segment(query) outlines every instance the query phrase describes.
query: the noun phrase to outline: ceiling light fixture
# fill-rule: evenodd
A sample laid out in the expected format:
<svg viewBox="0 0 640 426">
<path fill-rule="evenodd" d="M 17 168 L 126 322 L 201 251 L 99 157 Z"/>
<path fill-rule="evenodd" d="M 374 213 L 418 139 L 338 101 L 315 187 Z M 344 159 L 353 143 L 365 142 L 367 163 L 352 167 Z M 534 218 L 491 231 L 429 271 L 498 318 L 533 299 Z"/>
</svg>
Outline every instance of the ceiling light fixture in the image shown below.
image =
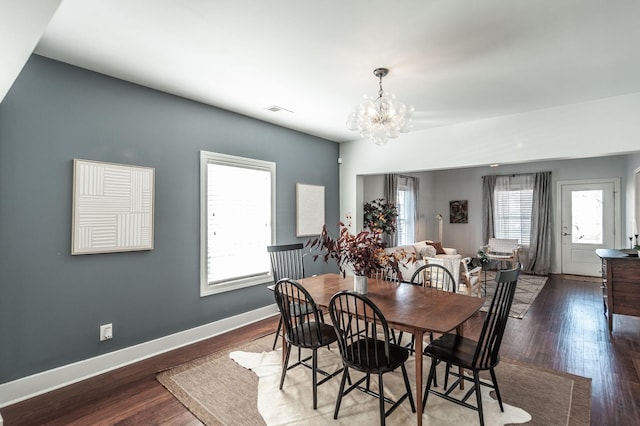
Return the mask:
<svg viewBox="0 0 640 426">
<path fill-rule="evenodd" d="M 400 132 L 407 132 L 412 126 L 412 115 L 414 111 L 413 106 L 406 106 L 405 104 L 395 101 L 395 95 L 383 92 L 382 83 L 382 78 L 388 74 L 389 70 L 386 68 L 376 68 L 373 72 L 375 76 L 379 78 L 379 89 L 377 98 L 372 98 L 366 95 L 363 100 L 348 117 L 347 122 L 347 126 L 350 130 L 359 131 L 361 136 L 372 140 L 375 144 L 380 145 L 386 144 L 389 138 L 397 138 Z"/>
</svg>

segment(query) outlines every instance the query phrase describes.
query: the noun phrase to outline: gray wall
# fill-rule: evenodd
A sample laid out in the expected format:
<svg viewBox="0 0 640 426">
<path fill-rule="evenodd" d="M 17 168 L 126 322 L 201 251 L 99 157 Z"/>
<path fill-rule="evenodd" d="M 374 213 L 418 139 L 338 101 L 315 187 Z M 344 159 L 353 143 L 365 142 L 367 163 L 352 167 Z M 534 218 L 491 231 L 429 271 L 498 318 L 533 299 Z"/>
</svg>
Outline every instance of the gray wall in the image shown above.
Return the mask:
<svg viewBox="0 0 640 426">
<path fill-rule="evenodd" d="M 199 150 L 207 150 L 277 162 L 277 243 L 295 243 L 295 182 L 326 186 L 326 222 L 335 224 L 339 218 L 338 145 L 334 143 L 33 55 L 0 106 L 0 360 L 0 383 L 168 335 L 273 303 L 272 295 L 262 286 L 199 298 Z M 156 169 L 155 246 L 154 251 L 71 256 L 72 158 L 148 166 Z M 113 322 L 114 340 L 98 342 L 98 325 Z M 310 273 L 320 273 L 327 268 L 322 264 L 310 264 Z"/>
</svg>

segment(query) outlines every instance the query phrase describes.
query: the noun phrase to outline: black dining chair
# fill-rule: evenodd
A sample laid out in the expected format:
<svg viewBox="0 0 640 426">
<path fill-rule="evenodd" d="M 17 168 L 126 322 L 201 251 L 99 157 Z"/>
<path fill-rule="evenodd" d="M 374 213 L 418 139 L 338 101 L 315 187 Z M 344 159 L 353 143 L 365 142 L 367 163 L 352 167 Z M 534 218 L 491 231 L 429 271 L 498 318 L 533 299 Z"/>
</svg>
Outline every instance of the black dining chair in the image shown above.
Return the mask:
<svg viewBox="0 0 640 426">
<path fill-rule="evenodd" d="M 446 267 L 438 264 L 429 264 L 429 263 L 419 267 L 413 274 L 409 283 L 416 285 L 420 285 L 425 287 L 438 288 L 444 291 L 452 292 L 456 293 L 456 284 L 452 274 Z M 412 352 L 414 349 L 414 336 L 411 336 L 411 341 L 407 346 Z M 403 336 L 403 332 L 400 332 L 399 337 L 399 341 L 401 341 Z M 433 340 L 433 333 L 430 333 L 430 340 Z"/>
<path fill-rule="evenodd" d="M 405 364 L 409 356 L 409 350 L 396 344 L 392 337 L 386 320 L 379 308 L 369 299 L 365 296 L 351 291 L 343 291 L 336 294 L 331 298 L 328 310 L 336 332 L 339 349 L 343 363 L 344 368 L 333 419 L 337 419 L 343 396 L 356 389 L 377 397 L 379 401 L 379 412 L 381 425 L 385 424 L 386 418 L 408 397 L 413 412 L 416 412 L 415 406 Z M 397 370 L 400 366 L 407 391 L 396 402 L 384 396 L 383 374 Z M 349 368 L 366 374 L 357 381 L 351 384 Z M 372 373 L 378 376 L 378 394 L 370 389 L 370 377 Z M 391 407 L 386 411 L 385 402 L 390 403 Z M 345 390 L 346 381 L 349 380 L 350 387 Z M 366 387 L 361 386 L 366 380 Z"/>
<path fill-rule="evenodd" d="M 280 311 L 287 344 L 285 357 L 282 367 L 281 379 L 279 389 L 282 390 L 287 371 L 299 365 L 306 366 L 312 370 L 313 409 L 317 409 L 317 387 L 341 372 L 342 368 L 332 373 L 328 373 L 318 368 L 317 352 L 319 348 L 329 345 L 337 340 L 336 332 L 333 326 L 325 323 L 314 301 L 305 288 L 295 281 L 287 278 L 283 278 L 275 284 L 274 293 L 277 305 Z M 301 348 L 311 349 L 312 355 L 298 361 L 292 365 L 288 366 L 292 345 Z M 317 373 L 326 376 L 318 382 Z M 310 359 L 312 364 L 307 364 Z"/>
<path fill-rule="evenodd" d="M 432 393 L 457 404 L 478 411 L 481 425 L 484 425 L 484 419 L 481 394 L 481 385 L 494 389 L 501 411 L 504 411 L 501 397 L 494 369 L 500 361 L 499 351 L 515 292 L 521 265 L 518 263 L 514 269 L 497 271 L 496 279 L 497 287 L 486 315 L 480 335 L 477 341 L 454 334 L 445 334 L 431 342 L 424 350 L 424 354 L 430 356 L 432 360 L 423 400 L 423 411 L 426 404 L 428 394 Z M 432 380 L 435 376 L 436 366 L 439 361 L 446 363 L 445 383 L 443 392 L 431 389 Z M 462 380 L 472 381 L 473 386 L 460 400 L 451 396 L 452 390 L 460 384 Z M 480 381 L 479 372 L 489 370 L 492 384 Z M 452 371 L 451 366 L 460 367 L 473 373 L 473 378 Z M 476 396 L 477 407 L 465 402 L 474 392 Z M 449 374 L 458 378 L 448 388 L 447 385 Z"/>
<path fill-rule="evenodd" d="M 420 285 L 426 287 L 438 288 L 444 291 L 452 292 L 456 293 L 456 281 L 450 271 L 442 265 L 433 263 L 427 263 L 427 264 L 420 266 L 413 274 L 410 281 L 411 284 Z"/>
<path fill-rule="evenodd" d="M 304 266 L 303 243 L 294 243 L 296 244 L 277 245 L 267 246 L 267 252 L 269 253 L 274 284 L 284 278 L 289 278 L 293 280 L 299 280 L 305 276 Z M 272 349 L 275 350 L 283 323 L 280 317 L 273 343 Z M 296 308 L 301 310 L 301 307 Z"/>
</svg>

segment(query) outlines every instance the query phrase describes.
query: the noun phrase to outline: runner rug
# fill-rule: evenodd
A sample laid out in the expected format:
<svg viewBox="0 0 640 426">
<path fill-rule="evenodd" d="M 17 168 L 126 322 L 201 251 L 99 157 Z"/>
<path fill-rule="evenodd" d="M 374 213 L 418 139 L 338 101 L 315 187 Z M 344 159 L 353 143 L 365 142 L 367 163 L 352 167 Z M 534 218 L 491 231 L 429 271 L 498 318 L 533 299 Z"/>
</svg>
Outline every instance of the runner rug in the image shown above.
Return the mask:
<svg viewBox="0 0 640 426">
<path fill-rule="evenodd" d="M 273 334 L 242 345 L 237 348 L 216 353 L 159 373 L 158 380 L 206 425 L 244 425 L 379 424 L 377 399 L 355 390 L 343 399 L 338 421 L 332 420 L 340 375 L 320 386 L 317 411 L 312 409 L 311 372 L 308 368 L 298 367 L 288 371 L 283 390 L 279 390 L 281 351 L 270 351 Z M 505 405 L 505 413 L 500 412 L 496 401 L 489 394 L 488 389 L 483 387 L 483 406 L 487 425 L 519 424 L 536 425 L 590 425 L 591 380 L 514 361 L 503 359 L 495 371 Z M 471 424 L 479 424 L 477 413 L 430 395 L 423 419 L 424 426 Z M 415 424 L 416 418 L 407 400 L 387 419 L 389 424 Z M 325 369 L 337 368 L 340 364 L 336 348 L 331 351 L 320 350 L 319 364 Z M 393 395 L 403 386 L 399 372 L 385 375 L 385 395 Z M 407 362 L 410 381 L 414 382 L 414 357 Z M 430 361 L 425 360 L 425 382 Z"/>
<path fill-rule="evenodd" d="M 517 284 L 513 302 L 509 316 L 513 318 L 522 319 L 525 315 L 540 292 L 548 280 L 549 277 L 524 274 L 520 274 Z M 487 311 L 492 299 L 496 286 L 495 278 L 496 274 L 495 271 L 486 271 L 486 276 L 482 272 L 480 277 L 483 281 L 483 288 L 486 281 L 486 294 L 484 306 L 481 309 L 481 311 Z"/>
</svg>

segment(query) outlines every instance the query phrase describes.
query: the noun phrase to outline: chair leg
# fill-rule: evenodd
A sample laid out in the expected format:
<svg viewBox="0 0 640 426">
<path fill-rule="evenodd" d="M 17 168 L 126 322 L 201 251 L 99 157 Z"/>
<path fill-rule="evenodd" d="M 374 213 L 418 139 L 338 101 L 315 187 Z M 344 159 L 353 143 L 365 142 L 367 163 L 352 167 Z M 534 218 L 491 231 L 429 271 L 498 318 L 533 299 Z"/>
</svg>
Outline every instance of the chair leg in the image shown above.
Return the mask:
<svg viewBox="0 0 640 426">
<path fill-rule="evenodd" d="M 384 390 L 383 377 L 382 373 L 378 373 L 379 389 L 379 406 L 380 422 L 381 426 L 385 426 L 386 422 L 384 394 Z"/>
<path fill-rule="evenodd" d="M 317 409 L 317 349 L 315 348 L 313 349 L 312 358 L 312 378 L 313 384 L 312 382 L 313 392 L 313 409 Z"/>
<path fill-rule="evenodd" d="M 423 414 L 425 409 L 427 400 L 433 379 L 434 379 L 436 366 L 438 361 L 436 358 L 432 358 L 432 360 L 428 378 L 424 393 L 422 406 Z"/>
<path fill-rule="evenodd" d="M 282 390 L 284 381 L 286 375 L 290 354 L 292 344 L 288 344 L 286 352 L 285 359 L 282 366 L 282 371 L 280 384 L 279 389 Z"/>
<path fill-rule="evenodd" d="M 445 369 L 445 373 L 443 389 L 445 392 L 448 388 L 448 379 L 450 374 L 451 364 L 447 363 Z"/>
<path fill-rule="evenodd" d="M 272 348 L 272 350 L 275 350 L 280 336 L 280 331 L 282 327 L 282 316 L 280 316 L 279 322 L 277 327 Z"/>
<path fill-rule="evenodd" d="M 478 408 L 479 418 L 480 422 L 480 426 L 484 426 L 484 421 L 482 401 L 480 380 L 478 371 L 473 371 L 474 377 L 474 383 L 477 402 Z"/>
<path fill-rule="evenodd" d="M 348 368 L 345 364 L 343 374 L 341 381 L 334 412 L 334 419 L 337 419 L 340 406 L 344 391 L 346 381 L 349 376 L 348 369 Z"/>
<path fill-rule="evenodd" d="M 406 388 L 409 401 L 410 401 L 411 408 L 413 413 L 417 412 L 416 411 L 415 403 L 413 397 L 413 393 L 411 389 L 409 380 L 405 365 L 404 362 L 401 366 L 401 368 Z"/>
<path fill-rule="evenodd" d="M 497 400 L 498 400 L 501 411 L 502 412 L 504 412 L 502 401 L 499 389 L 497 380 L 495 374 L 494 368 L 490 368 L 490 372 L 496 394 Z"/>
</svg>

